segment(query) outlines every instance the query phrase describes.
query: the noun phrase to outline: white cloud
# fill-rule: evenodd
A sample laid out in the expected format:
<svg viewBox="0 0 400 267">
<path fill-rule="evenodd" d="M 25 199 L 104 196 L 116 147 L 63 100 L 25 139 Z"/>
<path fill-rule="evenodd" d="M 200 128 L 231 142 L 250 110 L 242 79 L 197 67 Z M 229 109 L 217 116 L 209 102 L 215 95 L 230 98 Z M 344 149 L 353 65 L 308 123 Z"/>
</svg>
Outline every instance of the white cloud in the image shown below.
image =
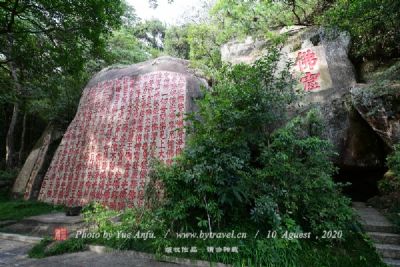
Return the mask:
<svg viewBox="0 0 400 267">
<path fill-rule="evenodd" d="M 136 14 L 141 18 L 145 20 L 152 19 L 158 19 L 163 22 L 170 25 L 178 23 L 182 18 L 183 13 L 188 10 L 201 5 L 201 0 L 175 0 L 169 5 L 167 0 L 158 0 L 158 7 L 155 9 L 150 8 L 148 0 L 127 0 L 127 3 L 131 5 L 135 8 Z"/>
</svg>

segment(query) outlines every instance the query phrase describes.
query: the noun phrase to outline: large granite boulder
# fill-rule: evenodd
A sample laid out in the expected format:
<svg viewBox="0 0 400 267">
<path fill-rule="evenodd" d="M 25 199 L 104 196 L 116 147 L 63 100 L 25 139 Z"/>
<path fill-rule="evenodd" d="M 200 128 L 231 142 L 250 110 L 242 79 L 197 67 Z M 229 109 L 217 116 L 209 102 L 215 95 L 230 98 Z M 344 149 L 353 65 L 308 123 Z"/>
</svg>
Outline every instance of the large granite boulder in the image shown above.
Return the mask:
<svg viewBox="0 0 400 267">
<path fill-rule="evenodd" d="M 83 92 L 76 116 L 69 126 L 45 176 L 40 192 L 39 200 L 56 204 L 64 204 L 68 206 L 81 206 L 95 200 L 117 210 L 128 206 L 141 206 L 143 202 L 144 192 L 151 161 L 156 158 L 170 164 L 173 158 L 180 153 L 185 144 L 184 113 L 195 110 L 193 99 L 200 95 L 200 86 L 206 83 L 189 69 L 187 61 L 168 57 L 163 57 L 126 67 L 113 67 L 103 70 L 91 79 Z"/>
</svg>

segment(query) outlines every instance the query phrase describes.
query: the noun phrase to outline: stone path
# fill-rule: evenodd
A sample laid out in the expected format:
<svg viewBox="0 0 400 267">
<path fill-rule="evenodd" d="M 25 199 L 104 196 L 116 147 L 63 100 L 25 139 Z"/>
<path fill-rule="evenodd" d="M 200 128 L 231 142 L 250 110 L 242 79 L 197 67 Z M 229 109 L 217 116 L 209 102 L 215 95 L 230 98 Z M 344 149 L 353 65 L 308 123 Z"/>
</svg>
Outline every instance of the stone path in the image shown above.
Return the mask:
<svg viewBox="0 0 400 267">
<path fill-rule="evenodd" d="M 0 239 L 0 266 L 22 266 L 19 264 L 28 263 L 29 263 L 30 260 L 27 255 L 28 252 L 34 244 L 30 243 L 23 242 L 4 239 Z M 26 265 L 24 266 L 28 266 L 30 265 Z"/>
<path fill-rule="evenodd" d="M 353 202 L 353 207 L 358 215 L 362 226 L 366 232 L 374 242 L 375 247 L 379 254 L 383 257 L 383 261 L 390 266 L 400 267 L 400 235 L 396 233 L 398 233 L 398 229 L 391 223 L 378 211 L 372 207 L 368 207 L 365 203 L 361 202 Z"/>
<path fill-rule="evenodd" d="M 108 267 L 112 266 L 125 267 L 181 267 L 210 266 L 202 264 L 200 265 L 170 263 L 170 262 L 157 261 L 149 257 L 148 254 L 138 253 L 131 251 L 115 251 L 111 252 L 97 251 L 86 251 L 82 252 L 65 254 L 57 256 L 48 257 L 43 259 L 32 259 L 27 256 L 28 252 L 34 244 L 6 239 L 0 239 L 0 267 L 6 266 L 9 267 L 13 266 L 24 267 L 97 267 Z"/>
<path fill-rule="evenodd" d="M 43 236 L 53 236 L 55 227 L 66 227 L 71 236 L 75 231 L 84 225 L 81 216 L 67 216 L 63 213 L 53 213 L 44 215 L 30 217 L 15 223 L 9 222 L 3 225 L 1 231 L 5 231 L 8 233 L 0 232 L 0 267 L 6 266 L 39 267 L 59 267 L 63 266 L 68 267 L 92 267 L 108 267 L 112 266 L 131 267 L 182 267 L 209 266 L 209 263 L 199 261 L 195 264 L 189 260 L 181 259 L 165 259 L 169 262 L 155 260 L 154 255 L 129 251 L 108 251 L 101 247 L 92 246 L 89 251 L 61 255 L 49 257 L 42 259 L 34 259 L 28 258 L 28 253 L 35 243 L 39 242 Z M 221 264 L 214 265 L 227 267 Z"/>
</svg>

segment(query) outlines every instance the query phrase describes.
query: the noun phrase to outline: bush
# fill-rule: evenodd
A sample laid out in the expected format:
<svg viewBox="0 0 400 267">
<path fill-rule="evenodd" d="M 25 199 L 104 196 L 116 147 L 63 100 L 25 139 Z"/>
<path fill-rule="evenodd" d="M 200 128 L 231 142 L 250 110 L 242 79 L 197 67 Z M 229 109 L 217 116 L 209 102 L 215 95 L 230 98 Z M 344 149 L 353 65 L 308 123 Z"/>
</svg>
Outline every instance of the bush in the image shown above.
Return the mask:
<svg viewBox="0 0 400 267">
<path fill-rule="evenodd" d="M 369 201 L 372 205 L 383 210 L 391 221 L 400 227 L 400 144 L 394 145 L 394 151 L 387 158 L 387 165 L 389 170 L 384 176 L 378 183 L 378 188 L 381 196 L 373 198 Z"/>
<path fill-rule="evenodd" d="M 286 120 L 286 108 L 295 99 L 293 81 L 286 68 L 281 71 L 276 70 L 280 54 L 273 50 L 269 55 L 256 62 L 253 66 L 239 65 L 224 68 L 220 74 L 217 84 L 198 102 L 199 110 L 196 114 L 189 117 L 189 141 L 183 154 L 170 167 L 158 163 L 151 178 L 162 181 L 164 197 L 160 211 L 166 222 L 171 222 L 171 231 L 178 231 L 182 229 L 206 229 L 210 232 L 239 224 L 265 231 L 272 229 L 277 230 L 306 230 L 318 234 L 324 230 L 345 229 L 351 218 L 349 200 L 340 194 L 340 186 L 331 181 L 335 169 L 330 159 L 333 153 L 329 142 L 318 137 L 321 124 L 315 113 L 310 113 L 306 119 L 296 118 L 280 130 L 276 130 Z"/>
<path fill-rule="evenodd" d="M 317 134 L 321 132 L 316 112 L 312 110 L 306 118 L 295 118 L 273 135 L 268 145 L 263 149 L 261 157 L 264 167 L 257 171 L 257 175 L 252 180 L 256 206 L 251 213 L 260 220 L 266 229 L 284 227 L 283 231 L 289 226 L 299 228 L 304 231 L 310 231 L 316 234 L 321 234 L 324 230 L 347 229 L 351 217 L 350 200 L 340 194 L 341 185 L 333 182 L 332 177 L 336 170 L 330 159 L 333 155 L 332 145 L 328 141 L 320 139 Z M 268 212 L 264 212 L 265 208 Z"/>
<path fill-rule="evenodd" d="M 256 160 L 260 145 L 277 125 L 283 120 L 286 106 L 294 99 L 293 82 L 287 68 L 283 72 L 278 72 L 276 67 L 279 59 L 278 51 L 272 51 L 268 56 L 256 62 L 254 66 L 240 65 L 224 68 L 217 78 L 218 82 L 211 91 L 205 93 L 204 99 L 198 102 L 199 110 L 196 114 L 190 116 L 190 126 L 187 130 L 190 134 L 188 144 L 182 156 L 171 167 L 161 166 L 154 172 L 154 176 L 162 181 L 164 188 L 165 200 L 163 212 L 165 216 L 179 227 L 190 227 L 194 225 L 210 230 L 215 226 L 236 216 L 244 210 L 244 206 L 250 204 L 249 193 L 244 185 L 245 177 L 251 175 L 251 169 Z"/>
<path fill-rule="evenodd" d="M 400 205 L 400 200 L 399 196 L 400 188 L 400 144 L 394 145 L 394 151 L 387 158 L 387 167 L 390 169 L 378 183 L 378 188 L 381 194 L 392 199 L 391 201 L 391 205 Z"/>
<path fill-rule="evenodd" d="M 157 214 L 146 208 L 128 208 L 120 211 L 112 210 L 98 203 L 93 203 L 84 209 L 83 213 L 85 220 L 94 229 L 90 229 L 90 231 L 100 233 L 100 238 L 87 240 L 89 242 L 94 242 L 103 243 L 114 248 L 121 249 L 133 249 L 140 248 L 141 251 L 147 247 L 157 248 L 154 250 L 158 251 L 162 248 L 156 243 L 152 244 L 153 239 L 157 236 L 163 236 L 166 228 L 164 222 Z M 148 237 L 140 236 L 140 233 L 149 233 Z M 103 233 L 108 233 L 106 238 Z M 131 234 L 130 238 L 126 234 Z"/>
<path fill-rule="evenodd" d="M 58 255 L 66 253 L 71 253 L 76 252 L 83 251 L 86 247 L 85 243 L 83 239 L 77 239 L 73 238 L 62 241 L 54 241 L 50 238 L 44 238 L 29 251 L 28 256 L 31 258 L 42 258 L 50 256 Z"/>
</svg>

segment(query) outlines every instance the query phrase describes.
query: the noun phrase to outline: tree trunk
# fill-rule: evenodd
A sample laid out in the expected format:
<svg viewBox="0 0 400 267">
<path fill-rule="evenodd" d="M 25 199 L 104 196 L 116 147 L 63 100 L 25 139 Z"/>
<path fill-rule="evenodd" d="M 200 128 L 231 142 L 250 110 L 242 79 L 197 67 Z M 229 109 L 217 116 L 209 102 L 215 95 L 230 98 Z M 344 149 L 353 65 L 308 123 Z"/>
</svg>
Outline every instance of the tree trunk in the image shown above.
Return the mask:
<svg viewBox="0 0 400 267">
<path fill-rule="evenodd" d="M 14 134 L 17 121 L 19 112 L 19 105 L 20 104 L 16 103 L 14 105 L 12 117 L 7 134 L 6 141 L 6 164 L 8 168 L 13 168 L 14 166 L 14 156 L 15 152 L 14 139 Z"/>
<path fill-rule="evenodd" d="M 9 168 L 13 168 L 15 165 L 15 150 L 14 135 L 19 113 L 19 106 L 18 99 L 22 91 L 22 87 L 19 81 L 17 72 L 17 68 L 14 63 L 12 59 L 12 53 L 14 42 L 13 36 L 10 32 L 8 35 L 9 46 L 8 49 L 8 59 L 11 59 L 8 64 L 10 71 L 11 76 L 14 82 L 14 89 L 16 93 L 17 100 L 14 104 L 13 112 L 12 117 L 7 134 L 6 141 L 6 166 Z"/>
<path fill-rule="evenodd" d="M 22 132 L 20 142 L 20 149 L 18 155 L 18 165 L 21 166 L 23 158 L 22 158 L 25 147 L 24 148 L 25 144 L 26 126 L 26 119 L 27 115 L 28 114 L 24 113 L 22 125 Z"/>
</svg>

